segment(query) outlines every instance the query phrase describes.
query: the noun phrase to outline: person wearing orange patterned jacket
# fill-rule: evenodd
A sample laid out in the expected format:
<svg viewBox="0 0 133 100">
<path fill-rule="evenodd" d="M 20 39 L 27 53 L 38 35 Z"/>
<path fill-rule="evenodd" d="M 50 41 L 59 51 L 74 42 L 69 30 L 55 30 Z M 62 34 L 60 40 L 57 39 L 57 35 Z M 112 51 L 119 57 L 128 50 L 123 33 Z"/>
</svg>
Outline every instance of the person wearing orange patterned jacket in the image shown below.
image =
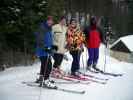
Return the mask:
<svg viewBox="0 0 133 100">
<path fill-rule="evenodd" d="M 71 75 L 78 76 L 79 76 L 80 62 L 80 57 L 82 50 L 83 52 L 83 47 L 82 47 L 84 40 L 85 40 L 82 32 L 78 26 L 77 21 L 75 19 L 71 19 L 70 24 L 67 31 L 66 38 L 67 42 L 67 46 L 66 46 L 73 58 L 73 60 L 71 68 Z"/>
</svg>

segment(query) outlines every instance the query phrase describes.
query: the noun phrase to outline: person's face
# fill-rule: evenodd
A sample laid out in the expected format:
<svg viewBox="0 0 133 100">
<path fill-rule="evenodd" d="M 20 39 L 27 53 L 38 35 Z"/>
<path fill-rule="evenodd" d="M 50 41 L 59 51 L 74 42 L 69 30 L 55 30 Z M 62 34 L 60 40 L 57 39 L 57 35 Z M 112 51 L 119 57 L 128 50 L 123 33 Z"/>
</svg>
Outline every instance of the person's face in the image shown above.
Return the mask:
<svg viewBox="0 0 133 100">
<path fill-rule="evenodd" d="M 63 25 L 66 25 L 66 19 L 63 19 L 59 22 Z"/>
<path fill-rule="evenodd" d="M 92 25 L 96 25 L 96 20 L 93 20 L 92 23 Z"/>
<path fill-rule="evenodd" d="M 71 23 L 71 27 L 74 28 L 76 28 L 77 24 L 76 21 L 72 21 Z"/>
<path fill-rule="evenodd" d="M 54 22 L 53 22 L 52 18 L 51 20 L 47 20 L 47 22 L 48 26 L 52 26 Z"/>
</svg>

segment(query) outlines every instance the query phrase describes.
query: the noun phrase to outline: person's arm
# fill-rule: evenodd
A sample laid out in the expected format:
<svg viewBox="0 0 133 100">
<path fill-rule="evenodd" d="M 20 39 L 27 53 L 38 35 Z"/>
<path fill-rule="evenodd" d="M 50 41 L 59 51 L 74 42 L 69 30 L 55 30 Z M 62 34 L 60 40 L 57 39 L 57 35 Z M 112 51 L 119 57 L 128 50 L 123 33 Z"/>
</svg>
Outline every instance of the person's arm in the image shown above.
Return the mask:
<svg viewBox="0 0 133 100">
<path fill-rule="evenodd" d="M 38 29 L 37 36 L 36 34 L 37 38 L 37 45 L 38 47 L 43 49 L 45 46 L 44 42 L 44 38 L 46 34 L 46 33 L 49 31 L 45 28 L 44 23 L 41 23 Z"/>
<path fill-rule="evenodd" d="M 84 30 L 85 40 L 85 46 L 87 46 L 87 42 L 89 38 L 90 28 L 88 25 Z"/>
<path fill-rule="evenodd" d="M 39 48 L 43 48 L 44 46 L 44 33 L 40 27 L 39 29 L 36 36 L 37 38 L 37 45 Z"/>
<path fill-rule="evenodd" d="M 83 32 L 86 38 L 88 37 L 88 29 L 89 31 L 88 27 L 85 27 L 84 31 L 83 29 Z"/>
</svg>

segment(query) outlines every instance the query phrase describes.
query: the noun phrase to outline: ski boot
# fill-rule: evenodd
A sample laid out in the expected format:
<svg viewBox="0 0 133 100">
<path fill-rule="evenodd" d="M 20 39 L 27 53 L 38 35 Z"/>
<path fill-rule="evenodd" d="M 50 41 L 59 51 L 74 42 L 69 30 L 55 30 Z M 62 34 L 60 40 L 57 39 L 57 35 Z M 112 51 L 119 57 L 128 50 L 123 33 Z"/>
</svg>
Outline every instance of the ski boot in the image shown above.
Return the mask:
<svg viewBox="0 0 133 100">
<path fill-rule="evenodd" d="M 63 77 L 65 74 L 63 71 L 58 68 L 53 68 L 51 74 L 51 76 L 59 78 Z"/>
<path fill-rule="evenodd" d="M 43 80 L 43 76 L 39 75 L 41 76 L 37 79 L 36 79 L 35 83 L 41 83 Z"/>
<path fill-rule="evenodd" d="M 80 78 L 81 73 L 78 71 L 74 72 L 71 72 L 71 75 L 75 77 Z"/>
<path fill-rule="evenodd" d="M 88 65 L 86 69 L 87 71 L 91 71 L 91 65 Z"/>
<path fill-rule="evenodd" d="M 88 65 L 86 69 L 88 69 L 86 70 L 93 73 L 97 73 L 99 72 L 95 70 L 94 65 L 90 65 L 92 64 Z"/>
<path fill-rule="evenodd" d="M 92 65 L 88 65 L 87 67 L 87 71 L 94 72 L 96 71 L 92 68 Z"/>
<path fill-rule="evenodd" d="M 92 68 L 93 68 L 95 72 L 100 73 L 98 72 L 102 72 L 98 67 L 97 69 L 96 64 L 93 64 Z"/>
<path fill-rule="evenodd" d="M 56 83 L 48 79 L 46 81 L 45 79 L 43 83 L 43 87 L 45 87 L 51 89 L 56 89 L 58 87 L 54 84 Z"/>
</svg>

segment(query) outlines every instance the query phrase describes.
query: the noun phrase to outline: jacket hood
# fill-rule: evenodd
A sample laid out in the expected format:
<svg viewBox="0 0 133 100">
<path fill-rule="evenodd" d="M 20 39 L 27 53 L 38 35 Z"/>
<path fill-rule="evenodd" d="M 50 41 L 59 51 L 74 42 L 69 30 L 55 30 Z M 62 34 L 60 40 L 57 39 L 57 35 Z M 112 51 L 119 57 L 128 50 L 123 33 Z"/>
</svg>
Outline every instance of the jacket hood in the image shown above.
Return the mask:
<svg viewBox="0 0 133 100">
<path fill-rule="evenodd" d="M 41 27 L 44 28 L 44 27 L 50 30 L 52 30 L 52 26 L 48 26 L 48 25 L 46 21 L 41 23 Z"/>
</svg>

